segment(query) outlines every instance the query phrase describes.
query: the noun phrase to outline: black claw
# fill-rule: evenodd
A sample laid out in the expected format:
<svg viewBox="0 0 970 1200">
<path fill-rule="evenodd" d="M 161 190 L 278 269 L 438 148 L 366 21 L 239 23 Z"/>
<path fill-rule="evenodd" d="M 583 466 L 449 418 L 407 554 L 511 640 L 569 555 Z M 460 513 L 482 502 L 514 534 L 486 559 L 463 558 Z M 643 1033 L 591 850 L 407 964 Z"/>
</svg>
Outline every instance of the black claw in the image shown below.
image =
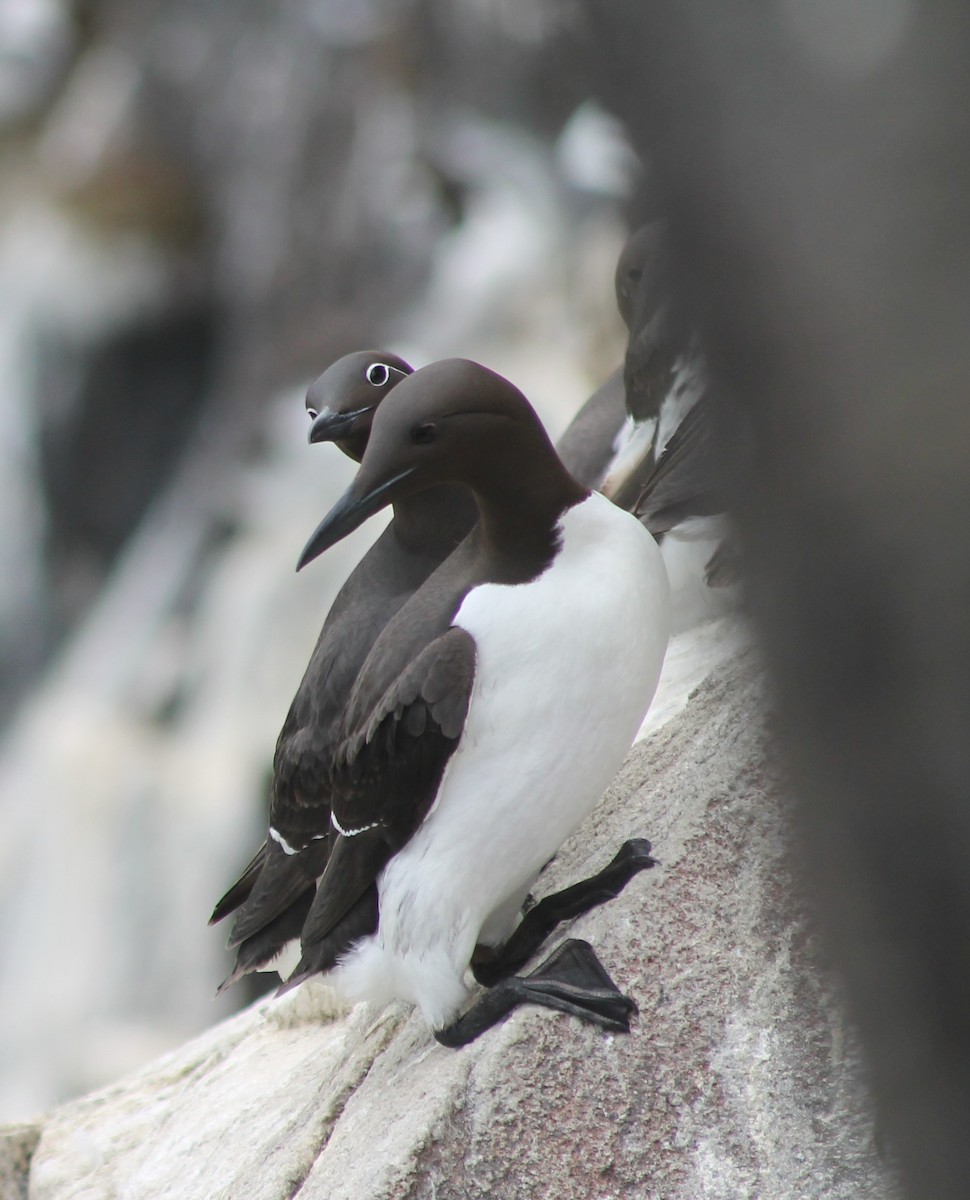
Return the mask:
<svg viewBox="0 0 970 1200">
<path fill-rule="evenodd" d="M 633 873 L 653 867 L 658 861 L 651 856 L 652 846 L 650 841 L 644 838 L 630 839 L 623 843 L 610 865 L 618 868 L 626 866 Z"/>
<path fill-rule="evenodd" d="M 622 994 L 610 978 L 589 943 L 576 939 L 569 939 L 560 946 L 535 970 L 526 976 L 504 979 L 494 987 L 473 1007 L 449 1026 L 436 1030 L 434 1035 L 444 1046 L 457 1047 L 468 1044 L 522 1003 L 531 1003 L 569 1013 L 612 1032 L 629 1032 L 630 1017 L 638 1011 L 635 1002 Z"/>
<path fill-rule="evenodd" d="M 624 842 L 611 862 L 596 875 L 544 898 L 527 910 L 521 922 L 503 947 L 471 964 L 477 981 L 485 986 L 494 986 L 498 981 L 523 967 L 560 923 L 577 917 L 619 895 L 630 880 L 639 872 L 654 866 L 656 861 L 651 855 L 651 844 L 647 839 L 637 838 Z"/>
<path fill-rule="evenodd" d="M 621 993 L 608 974 L 589 943 L 580 939 L 567 939 L 538 968 L 523 979 L 514 980 L 525 989 L 524 998 L 536 1002 L 537 995 L 547 996 L 550 1004 L 608 1028 L 629 1032 L 629 1018 L 639 1011 L 635 1001 Z"/>
</svg>

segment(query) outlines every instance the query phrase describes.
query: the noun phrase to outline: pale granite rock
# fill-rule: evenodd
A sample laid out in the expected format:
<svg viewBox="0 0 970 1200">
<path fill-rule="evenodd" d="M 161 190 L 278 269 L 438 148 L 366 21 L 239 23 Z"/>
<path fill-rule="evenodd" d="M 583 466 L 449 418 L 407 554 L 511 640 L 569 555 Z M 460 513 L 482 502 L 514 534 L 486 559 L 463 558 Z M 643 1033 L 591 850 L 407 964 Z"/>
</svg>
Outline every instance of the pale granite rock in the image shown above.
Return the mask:
<svg viewBox="0 0 970 1200">
<path fill-rule="evenodd" d="M 322 982 L 250 1008 L 127 1080 L 56 1110 L 46 1118 L 30 1171 L 30 1200 L 285 1200 L 344 1200 L 493 1198 L 722 1200 L 854 1200 L 891 1194 L 892 1184 L 878 1158 L 851 1041 L 791 883 L 782 789 L 766 757 L 762 686 L 754 656 L 731 618 L 681 636 L 696 639 L 692 683 L 690 643 L 678 640 L 673 658 L 688 699 L 640 741 L 591 820 L 563 848 L 536 888 L 544 894 L 603 865 L 624 836 L 648 835 L 663 865 L 633 881 L 619 900 L 576 922 L 569 932 L 590 940 L 621 987 L 637 999 L 641 1011 L 630 1036 L 611 1036 L 552 1011 L 520 1010 L 470 1047 L 455 1052 L 436 1045 L 418 1016 L 399 1005 L 379 1012 L 361 1005 L 344 1015 Z M 734 647 L 728 656 L 710 654 L 712 636 Z"/>
<path fill-rule="evenodd" d="M 31 1158 L 39 1140 L 41 1131 L 40 1124 L 25 1123 L 0 1127 L 0 1200 L 26 1200 L 28 1193 L 27 1182 Z"/>
</svg>

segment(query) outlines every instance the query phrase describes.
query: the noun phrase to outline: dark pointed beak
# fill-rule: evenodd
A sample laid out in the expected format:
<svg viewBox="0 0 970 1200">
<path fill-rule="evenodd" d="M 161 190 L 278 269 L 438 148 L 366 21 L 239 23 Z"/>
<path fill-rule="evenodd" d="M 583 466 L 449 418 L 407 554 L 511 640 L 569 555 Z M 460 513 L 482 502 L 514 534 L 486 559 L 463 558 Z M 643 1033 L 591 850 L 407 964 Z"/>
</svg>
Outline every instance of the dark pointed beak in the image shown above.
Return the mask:
<svg viewBox="0 0 970 1200">
<path fill-rule="evenodd" d="M 336 413 L 327 408 L 323 409 L 313 421 L 309 430 L 308 439 L 309 443 L 330 442 L 338 441 L 348 436 L 352 431 L 354 423 L 358 418 L 374 411 L 377 405 L 370 405 L 351 412 L 343 413 Z"/>
<path fill-rule="evenodd" d="M 396 485 L 413 473 L 415 467 L 409 467 L 392 478 L 359 495 L 356 479 L 316 529 L 304 548 L 297 565 L 297 571 L 355 530 L 369 518 L 391 503 Z"/>
</svg>

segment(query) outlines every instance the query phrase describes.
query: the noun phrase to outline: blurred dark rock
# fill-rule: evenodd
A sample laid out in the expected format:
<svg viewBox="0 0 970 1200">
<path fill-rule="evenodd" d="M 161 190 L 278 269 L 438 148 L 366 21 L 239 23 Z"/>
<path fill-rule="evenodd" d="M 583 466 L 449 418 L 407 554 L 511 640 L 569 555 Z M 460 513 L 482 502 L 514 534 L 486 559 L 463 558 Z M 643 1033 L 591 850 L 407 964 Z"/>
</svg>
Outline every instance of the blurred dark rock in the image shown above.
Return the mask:
<svg viewBox="0 0 970 1200">
<path fill-rule="evenodd" d="M 757 9 L 747 4 L 661 0 L 657 4 L 585 5 L 612 101 L 629 120 L 637 143 L 651 148 L 671 215 L 678 277 L 708 340 L 714 377 L 749 412 L 758 448 L 737 505 L 750 592 L 777 698 L 778 723 L 799 804 L 799 829 L 812 862 L 815 898 L 864 1042 L 881 1119 L 912 1200 L 963 1200 L 970 1190 L 970 958 L 970 754 L 970 623 L 967 619 L 970 409 L 966 399 L 970 368 L 970 158 L 970 12 L 965 5 L 781 3 Z"/>
<path fill-rule="evenodd" d="M 63 604 L 58 616 L 69 623 L 87 605 L 63 600 L 64 589 L 78 576 L 94 582 L 103 579 L 116 553 L 143 515 L 157 489 L 165 482 L 193 430 L 213 375 L 215 313 L 202 307 L 179 306 L 125 325 L 91 345 L 54 343 L 54 332 L 40 354 L 39 390 L 58 416 L 40 429 L 39 464 L 48 510 L 50 568 Z"/>
</svg>

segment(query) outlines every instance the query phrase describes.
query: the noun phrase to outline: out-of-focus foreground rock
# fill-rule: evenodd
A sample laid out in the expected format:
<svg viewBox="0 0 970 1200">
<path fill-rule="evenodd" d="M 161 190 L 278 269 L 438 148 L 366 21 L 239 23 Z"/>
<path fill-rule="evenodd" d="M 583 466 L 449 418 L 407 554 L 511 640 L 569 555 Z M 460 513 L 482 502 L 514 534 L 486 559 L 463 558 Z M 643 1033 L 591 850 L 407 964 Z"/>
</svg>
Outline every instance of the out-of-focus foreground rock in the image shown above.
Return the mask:
<svg viewBox="0 0 970 1200">
<path fill-rule="evenodd" d="M 641 1012 L 630 1037 L 612 1037 L 553 1012 L 521 1010 L 470 1047 L 455 1053 L 435 1044 L 418 1017 L 404 1009 L 334 1011 L 332 994 L 321 984 L 254 1006 L 120 1084 L 63 1107 L 39 1122 L 28 1182 L 31 1200 L 205 1197 L 237 1200 L 438 1197 L 624 1197 L 860 1200 L 893 1192 L 876 1153 L 852 1044 L 795 895 L 786 845 L 784 793 L 766 757 L 762 687 L 753 653 L 731 617 L 678 636 L 655 714 L 593 819 L 566 845 L 540 881 L 542 891 L 564 885 L 604 863 L 624 836 L 648 833 L 663 864 L 630 884 L 620 899 L 577 922 L 570 932 L 591 939 L 621 986 L 637 998 Z"/>
</svg>

